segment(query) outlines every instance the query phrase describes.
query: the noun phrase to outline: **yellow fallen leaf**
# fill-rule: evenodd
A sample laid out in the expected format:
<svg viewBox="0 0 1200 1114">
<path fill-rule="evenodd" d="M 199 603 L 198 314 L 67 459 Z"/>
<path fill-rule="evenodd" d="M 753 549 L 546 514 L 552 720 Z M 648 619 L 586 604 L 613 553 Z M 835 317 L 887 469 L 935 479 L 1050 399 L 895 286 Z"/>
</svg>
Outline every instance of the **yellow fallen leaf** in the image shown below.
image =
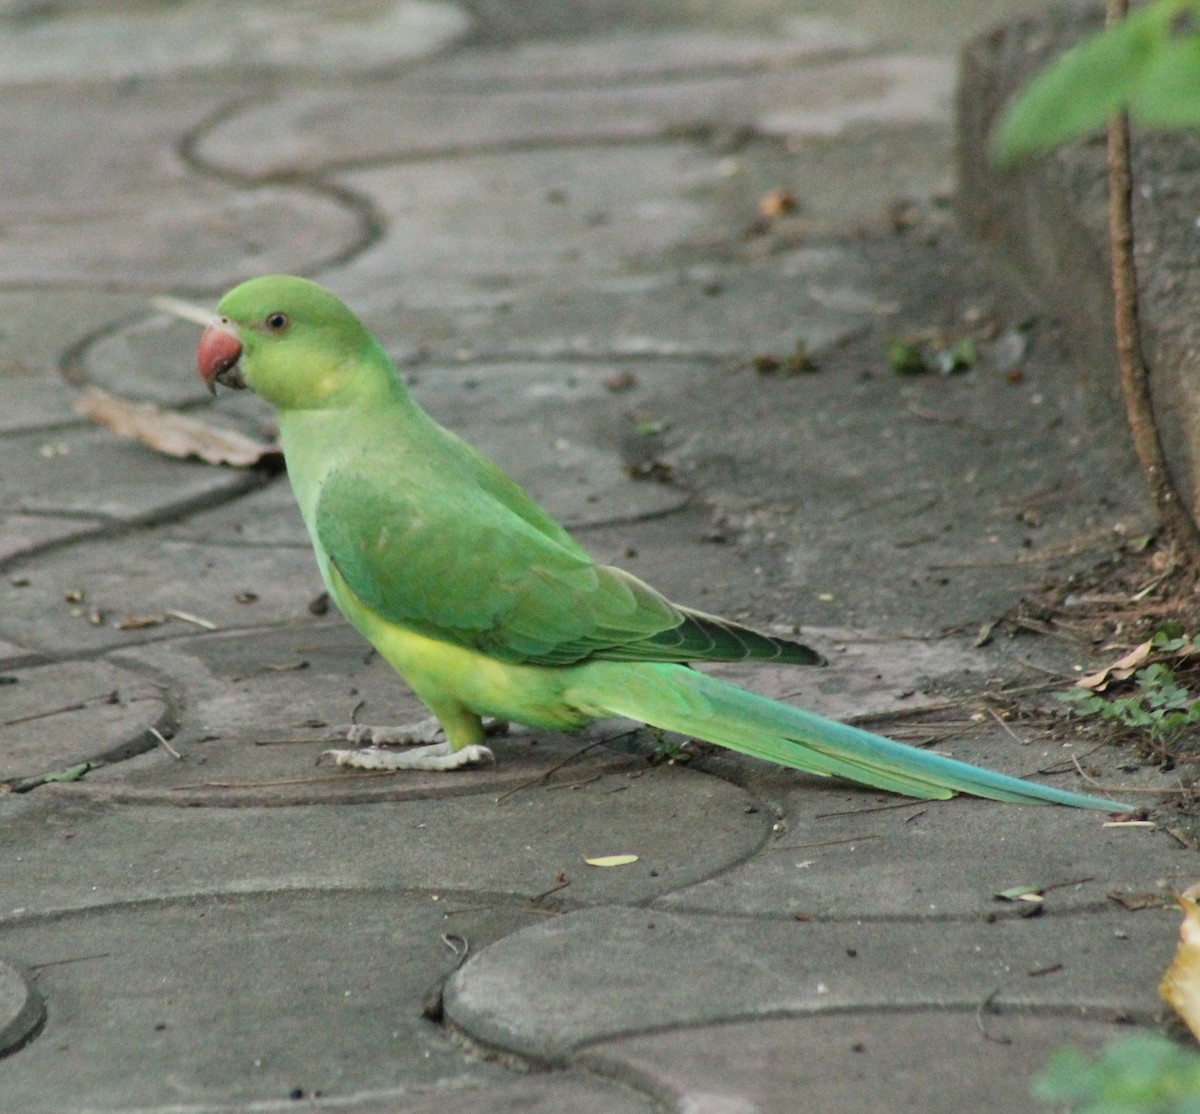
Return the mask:
<svg viewBox="0 0 1200 1114">
<path fill-rule="evenodd" d="M 614 867 L 628 865 L 638 861 L 639 856 L 632 854 L 618 854 L 614 855 L 592 857 L 585 857 L 584 862 L 588 865 L 598 867 Z"/>
<path fill-rule="evenodd" d="M 1159 985 L 1159 994 L 1174 1009 L 1196 1038 L 1200 1040 L 1200 906 L 1196 903 L 1200 894 L 1200 884 L 1195 884 L 1174 897 L 1184 914 L 1180 930 L 1180 940 L 1174 957 Z"/>
</svg>

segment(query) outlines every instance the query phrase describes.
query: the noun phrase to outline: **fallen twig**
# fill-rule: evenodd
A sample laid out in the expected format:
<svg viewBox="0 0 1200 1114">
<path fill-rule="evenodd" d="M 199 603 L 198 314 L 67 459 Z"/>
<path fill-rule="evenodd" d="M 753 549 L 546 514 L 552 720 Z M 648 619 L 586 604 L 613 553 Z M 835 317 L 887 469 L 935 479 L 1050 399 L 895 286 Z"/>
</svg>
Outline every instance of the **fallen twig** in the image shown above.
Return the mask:
<svg viewBox="0 0 1200 1114">
<path fill-rule="evenodd" d="M 177 610 L 167 610 L 165 614 L 172 617 L 207 630 L 214 631 L 218 629 L 217 624 L 185 611 Z"/>
<path fill-rule="evenodd" d="M 182 755 L 165 737 L 155 726 L 151 725 L 147 729 L 149 732 L 166 751 L 176 760 L 182 760 Z"/>
<path fill-rule="evenodd" d="M 843 816 L 865 814 L 904 808 L 925 806 L 929 803 L 924 799 L 905 802 L 900 802 L 857 809 L 846 810 L 824 813 L 814 815 L 814 819 L 823 819 Z"/>
<path fill-rule="evenodd" d="M 976 1011 L 975 1020 L 978 1030 L 985 1039 L 1002 1045 L 1008 1045 L 1012 1043 L 1011 1038 L 994 1036 L 988 1031 L 984 1021 L 985 1015 L 990 1011 L 993 1004 L 1000 992 L 1000 988 L 996 987 L 979 1005 Z"/>
<path fill-rule="evenodd" d="M 594 748 L 611 743 L 619 739 L 633 735 L 637 733 L 637 729 L 622 732 L 617 735 L 594 741 L 588 744 L 559 761 L 537 776 L 510 789 L 496 798 L 494 803 L 498 805 L 509 797 L 521 791 L 546 780 L 549 776 Z"/>
</svg>

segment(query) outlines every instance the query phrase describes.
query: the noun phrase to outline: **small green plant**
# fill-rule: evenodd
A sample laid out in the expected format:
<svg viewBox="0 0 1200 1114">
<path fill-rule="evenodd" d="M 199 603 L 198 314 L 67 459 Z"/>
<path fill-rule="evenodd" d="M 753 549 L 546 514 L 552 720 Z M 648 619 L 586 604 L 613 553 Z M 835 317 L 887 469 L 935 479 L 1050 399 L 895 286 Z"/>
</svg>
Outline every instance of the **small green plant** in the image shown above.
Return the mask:
<svg viewBox="0 0 1200 1114">
<path fill-rule="evenodd" d="M 918 375 L 934 372 L 946 376 L 958 375 L 970 370 L 977 361 L 977 351 L 973 340 L 969 336 L 956 339 L 930 343 L 926 343 L 910 338 L 894 338 L 887 342 L 887 357 L 893 371 L 900 375 Z"/>
<path fill-rule="evenodd" d="M 662 764 L 672 765 L 685 763 L 691 759 L 693 753 L 688 749 L 690 740 L 676 736 L 668 736 L 666 732 L 658 728 L 649 727 L 655 741 L 654 749 L 650 757 L 651 764 L 656 766 Z"/>
<path fill-rule="evenodd" d="M 1044 1102 L 1066 1103 L 1073 1114 L 1200 1114 L 1200 1055 L 1180 1047 L 1162 1036 L 1144 1033 L 1131 1036 L 1112 1044 L 1097 1057 L 1088 1057 L 1077 1049 L 1065 1048 L 1056 1052 L 1046 1070 L 1033 1081 L 1033 1095 Z"/>
<path fill-rule="evenodd" d="M 1173 653 L 1183 656 L 1200 653 L 1200 636 L 1190 637 L 1184 634 L 1181 624 L 1174 622 L 1167 622 L 1153 636 L 1151 640 L 1151 650 L 1160 653 Z"/>
<path fill-rule="evenodd" d="M 1110 695 L 1078 686 L 1055 695 L 1058 699 L 1070 705 L 1075 715 L 1082 717 L 1096 716 L 1124 727 L 1147 731 L 1153 743 L 1164 744 L 1176 739 L 1188 726 L 1200 722 L 1200 698 L 1193 695 L 1167 663 L 1155 662 L 1137 670 L 1131 675 L 1135 690 L 1124 695 Z M 1151 652 L 1185 658 L 1200 652 L 1200 637 L 1187 637 L 1177 623 L 1167 623 L 1151 639 Z"/>
</svg>

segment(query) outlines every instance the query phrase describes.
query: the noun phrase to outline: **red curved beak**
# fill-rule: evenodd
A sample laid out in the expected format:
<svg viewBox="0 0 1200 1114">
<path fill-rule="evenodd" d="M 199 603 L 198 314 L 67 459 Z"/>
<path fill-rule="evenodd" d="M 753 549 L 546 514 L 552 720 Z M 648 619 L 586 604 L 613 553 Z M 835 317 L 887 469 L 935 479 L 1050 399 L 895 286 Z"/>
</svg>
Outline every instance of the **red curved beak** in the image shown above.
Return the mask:
<svg viewBox="0 0 1200 1114">
<path fill-rule="evenodd" d="M 199 342 L 197 357 L 199 374 L 210 391 L 215 395 L 217 383 L 235 389 L 243 389 L 246 385 L 240 369 L 237 365 L 243 350 L 240 340 L 228 322 L 223 319 L 216 319 L 204 331 Z"/>
</svg>

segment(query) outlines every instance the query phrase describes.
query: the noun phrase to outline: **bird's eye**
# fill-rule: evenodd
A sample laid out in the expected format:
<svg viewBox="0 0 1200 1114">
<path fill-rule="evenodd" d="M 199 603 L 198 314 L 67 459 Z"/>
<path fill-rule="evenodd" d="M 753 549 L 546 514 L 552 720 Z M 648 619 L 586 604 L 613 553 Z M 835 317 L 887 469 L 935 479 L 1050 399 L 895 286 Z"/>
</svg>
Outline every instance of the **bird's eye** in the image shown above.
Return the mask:
<svg viewBox="0 0 1200 1114">
<path fill-rule="evenodd" d="M 276 312 L 269 315 L 265 320 L 265 325 L 270 331 L 278 333 L 283 331 L 288 327 L 290 320 L 286 314 L 280 312 Z"/>
</svg>

